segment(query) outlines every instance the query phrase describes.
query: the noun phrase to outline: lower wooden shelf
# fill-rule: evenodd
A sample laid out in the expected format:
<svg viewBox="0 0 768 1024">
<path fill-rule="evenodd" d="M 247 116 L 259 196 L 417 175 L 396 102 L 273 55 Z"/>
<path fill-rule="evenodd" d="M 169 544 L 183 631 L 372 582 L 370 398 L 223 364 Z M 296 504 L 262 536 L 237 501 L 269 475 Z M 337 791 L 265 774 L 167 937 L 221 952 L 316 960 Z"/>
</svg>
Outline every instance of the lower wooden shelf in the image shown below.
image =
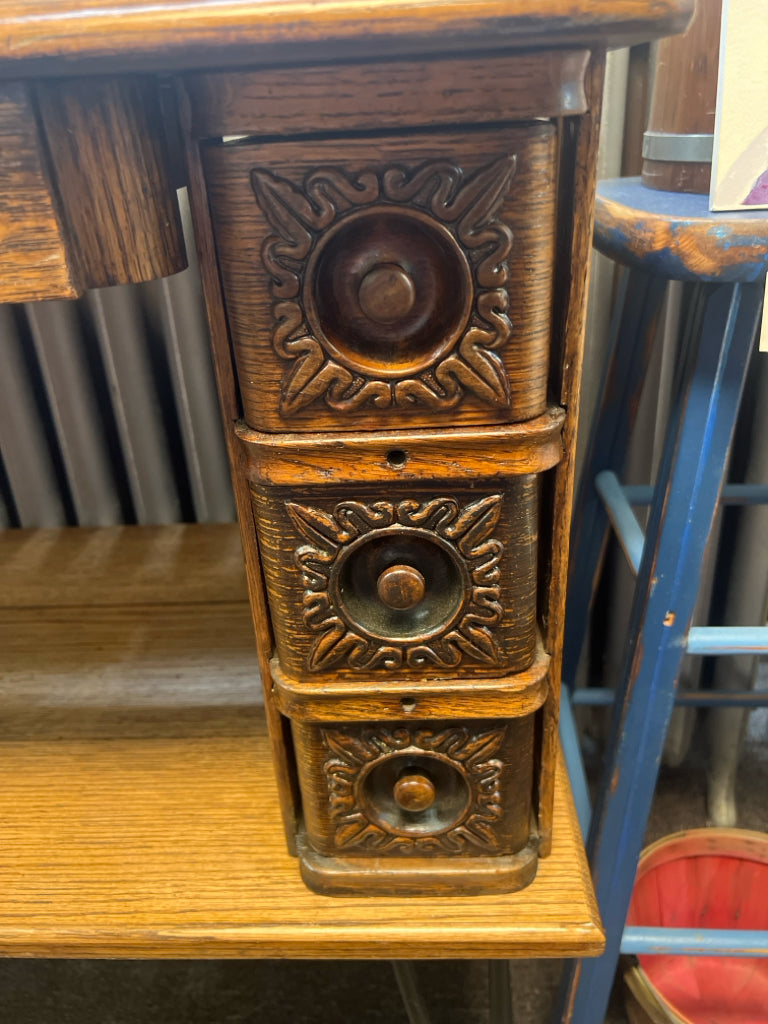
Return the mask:
<svg viewBox="0 0 768 1024">
<path fill-rule="evenodd" d="M 554 849 L 529 888 L 512 895 L 453 898 L 332 898 L 310 893 L 299 878 L 298 864 L 285 850 L 262 712 L 238 537 L 234 526 L 183 526 L 97 530 L 9 531 L 0 536 L 0 778 L 0 954 L 10 956 L 190 958 L 356 958 L 551 957 L 599 955 L 605 945 L 565 771 L 560 765 L 556 795 Z"/>
</svg>

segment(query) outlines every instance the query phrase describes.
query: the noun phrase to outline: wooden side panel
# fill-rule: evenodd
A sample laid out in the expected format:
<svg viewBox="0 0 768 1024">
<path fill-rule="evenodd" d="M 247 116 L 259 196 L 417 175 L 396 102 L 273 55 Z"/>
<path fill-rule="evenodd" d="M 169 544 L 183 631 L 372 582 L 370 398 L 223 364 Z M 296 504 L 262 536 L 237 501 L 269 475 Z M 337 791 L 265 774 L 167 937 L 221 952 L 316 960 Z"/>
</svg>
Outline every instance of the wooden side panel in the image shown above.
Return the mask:
<svg viewBox="0 0 768 1024">
<path fill-rule="evenodd" d="M 0 301 L 5 303 L 57 298 L 74 298 L 81 292 L 73 278 L 68 260 L 63 227 L 59 219 L 37 127 L 33 106 L 26 86 L 20 83 L 5 83 L 0 88 Z"/>
<path fill-rule="evenodd" d="M 209 328 L 219 401 L 228 452 L 242 545 L 248 581 L 248 588 L 257 647 L 270 749 L 286 843 L 289 851 L 295 853 L 299 802 L 298 785 L 295 774 L 289 723 L 280 713 L 274 693 L 269 664 L 274 644 L 264 587 L 245 459 L 235 433 L 235 422 L 240 412 L 239 398 L 230 347 L 199 148 L 192 140 L 189 129 L 190 113 L 185 93 L 179 91 L 179 109 L 189 174 L 189 193 Z"/>
<path fill-rule="evenodd" d="M 256 72 L 213 73 L 190 76 L 185 82 L 193 107 L 193 130 L 201 139 L 240 134 L 288 136 L 316 132 L 321 119 L 324 131 L 372 130 L 463 123 L 478 124 L 582 113 L 585 109 L 583 77 L 589 54 L 584 50 L 561 50 L 457 60 L 395 61 L 384 63 L 318 65 L 314 67 L 263 70 Z"/>
<path fill-rule="evenodd" d="M 559 226 L 557 296 L 553 337 L 559 342 L 552 354 L 551 388 L 567 412 L 563 433 L 564 459 L 546 482 L 550 498 L 541 521 L 551 523 L 552 537 L 542 538 L 541 550 L 552 553 L 542 561 L 540 580 L 545 649 L 552 654 L 552 689 L 542 715 L 541 756 L 542 768 L 538 808 L 542 857 L 551 850 L 556 754 L 558 743 L 558 725 L 569 546 L 584 343 L 590 260 L 593 232 L 599 126 L 605 65 L 605 52 L 597 50 L 593 55 L 586 81 L 589 113 L 573 121 L 564 137 L 560 177 L 562 219 Z"/>
<path fill-rule="evenodd" d="M 62 214 L 68 226 L 72 253 L 85 287 L 98 287 L 149 280 L 174 274 L 186 266 L 179 213 L 166 165 L 165 147 L 156 83 L 148 79 L 95 79 L 56 80 L 37 85 L 36 95 L 61 202 Z"/>
</svg>

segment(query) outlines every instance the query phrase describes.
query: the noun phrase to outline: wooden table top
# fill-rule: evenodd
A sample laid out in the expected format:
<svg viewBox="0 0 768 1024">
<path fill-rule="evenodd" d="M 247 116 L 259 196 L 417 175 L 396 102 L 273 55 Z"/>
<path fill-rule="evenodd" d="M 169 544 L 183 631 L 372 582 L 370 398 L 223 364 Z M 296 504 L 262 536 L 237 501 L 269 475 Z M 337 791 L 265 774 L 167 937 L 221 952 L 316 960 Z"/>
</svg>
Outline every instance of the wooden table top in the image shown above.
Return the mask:
<svg viewBox="0 0 768 1024">
<path fill-rule="evenodd" d="M 616 45 L 645 40 L 683 30 L 693 10 L 693 0 L 374 0 L 366 4 L 356 0 L 0 0 L 0 74 L 7 76 L 39 72 L 80 74 L 100 69 L 114 73 L 140 59 L 142 66 L 157 68 L 269 63 L 314 53 L 327 61 L 344 52 L 354 57 L 395 52 L 477 48 L 551 46 L 581 42 Z"/>
<path fill-rule="evenodd" d="M 0 954 L 16 956 L 196 958 L 211 957 L 436 957 L 589 956 L 601 952 L 603 941 L 565 771 L 560 767 L 555 805 L 554 849 L 531 886 L 516 895 L 463 898 L 331 898 L 311 893 L 300 881 L 297 862 L 286 853 L 261 706 L 237 528 L 228 525 L 94 530 L 7 531 L 0 536 L 0 648 L 2 652 L 0 770 Z"/>
</svg>

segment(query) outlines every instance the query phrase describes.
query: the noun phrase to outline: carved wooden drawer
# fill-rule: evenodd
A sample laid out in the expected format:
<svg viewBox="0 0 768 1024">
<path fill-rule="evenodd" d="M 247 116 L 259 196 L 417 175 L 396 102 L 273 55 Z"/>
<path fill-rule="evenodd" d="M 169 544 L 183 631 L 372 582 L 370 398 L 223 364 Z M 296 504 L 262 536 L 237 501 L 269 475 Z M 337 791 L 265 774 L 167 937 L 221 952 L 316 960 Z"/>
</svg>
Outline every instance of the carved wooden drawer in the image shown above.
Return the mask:
<svg viewBox="0 0 768 1024">
<path fill-rule="evenodd" d="M 338 892 L 340 883 L 351 891 L 365 880 L 366 892 L 419 891 L 427 879 L 444 884 L 459 884 L 463 892 L 516 889 L 530 882 L 536 871 L 538 832 L 531 808 L 534 790 L 536 715 L 546 698 L 550 683 L 550 660 L 539 643 L 532 666 L 522 672 L 495 679 L 451 681 L 388 682 L 385 687 L 375 681 L 295 682 L 274 661 L 272 671 L 279 707 L 291 719 L 303 808 L 302 871 L 313 888 Z M 375 877 L 371 877 L 371 861 L 378 858 Z"/>
<path fill-rule="evenodd" d="M 329 862 L 350 875 L 349 883 L 355 885 L 355 873 L 365 874 L 372 857 L 387 859 L 373 891 L 413 890 L 424 886 L 418 868 L 425 868 L 438 879 L 442 869 L 462 876 L 466 891 L 519 888 L 531 881 L 536 869 L 535 838 L 531 837 L 534 719 L 529 716 L 515 719 L 382 721 L 356 724 L 294 722 L 292 729 L 298 760 L 306 832 L 303 871 L 314 887 L 323 889 Z"/>
<path fill-rule="evenodd" d="M 559 462 L 562 413 L 554 409 L 526 425 L 458 431 L 360 435 L 345 441 L 334 435 L 304 439 L 240 431 L 249 466 L 256 523 L 279 663 L 293 679 L 377 677 L 384 684 L 399 677 L 487 676 L 520 671 L 532 664 L 536 642 L 536 593 L 539 473 Z"/>
<path fill-rule="evenodd" d="M 246 422 L 264 431 L 376 428 L 525 421 L 545 409 L 550 335 L 554 235 L 557 132 L 552 124 L 543 122 L 486 130 L 345 139 L 217 145 L 204 150 L 215 237 Z"/>
</svg>

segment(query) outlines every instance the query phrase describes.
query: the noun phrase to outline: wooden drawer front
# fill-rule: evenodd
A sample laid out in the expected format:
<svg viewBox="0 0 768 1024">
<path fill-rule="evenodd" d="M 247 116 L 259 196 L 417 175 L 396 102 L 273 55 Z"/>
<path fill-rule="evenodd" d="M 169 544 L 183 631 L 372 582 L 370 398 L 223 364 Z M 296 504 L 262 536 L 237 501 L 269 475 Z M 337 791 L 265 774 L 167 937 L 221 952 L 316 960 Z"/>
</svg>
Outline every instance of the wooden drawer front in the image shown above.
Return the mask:
<svg viewBox="0 0 768 1024">
<path fill-rule="evenodd" d="M 529 420 L 545 409 L 549 346 L 555 206 L 556 130 L 545 122 L 479 131 L 469 129 L 389 137 L 209 145 L 203 151 L 220 266 L 246 422 L 264 431 L 342 430 L 450 423 L 499 423 Z"/>
<path fill-rule="evenodd" d="M 337 485 L 304 489 L 252 487 L 253 501 L 278 657 L 285 670 L 296 678 L 314 678 L 319 674 L 396 678 L 401 675 L 444 676 L 452 674 L 496 675 L 528 667 L 535 654 L 537 477 L 526 475 L 502 481 L 480 481 L 475 487 L 428 483 L 419 486 Z"/>
<path fill-rule="evenodd" d="M 365 723 L 356 725 L 292 723 L 307 840 L 322 855 L 440 857 L 484 857 L 514 854 L 531 842 L 531 808 L 533 777 L 534 718 L 515 719 Z"/>
</svg>

